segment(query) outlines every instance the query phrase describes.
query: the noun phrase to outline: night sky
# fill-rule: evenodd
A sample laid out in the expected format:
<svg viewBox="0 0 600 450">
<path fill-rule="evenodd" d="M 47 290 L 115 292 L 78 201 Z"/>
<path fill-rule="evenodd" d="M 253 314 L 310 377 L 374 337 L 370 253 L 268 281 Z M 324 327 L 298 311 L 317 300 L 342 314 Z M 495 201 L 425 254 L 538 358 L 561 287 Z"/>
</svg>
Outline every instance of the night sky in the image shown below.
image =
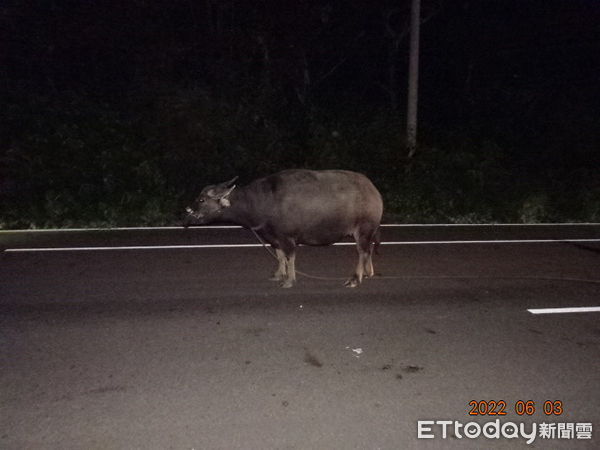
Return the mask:
<svg viewBox="0 0 600 450">
<path fill-rule="evenodd" d="M 389 64 L 390 30 L 402 36 L 408 29 L 409 1 L 300 1 L 296 2 L 212 1 L 205 2 L 173 1 L 55 1 L 6 2 L 0 11 L 3 31 L 2 76 L 4 83 L 26 85 L 29 89 L 86 90 L 99 94 L 118 94 L 139 88 L 144 83 L 188 83 L 212 86 L 222 82 L 222 77 L 251 76 L 260 71 L 267 51 L 273 79 L 290 89 L 301 83 L 304 67 L 308 67 L 317 99 L 342 95 L 366 102 L 384 102 Z M 432 115 L 439 103 L 453 102 L 486 88 L 523 89 L 551 94 L 572 86 L 596 92 L 600 70 L 600 2 L 593 0 L 422 1 L 422 16 L 426 21 L 422 28 L 421 80 L 422 100 Z M 408 42 L 403 38 L 398 55 L 398 90 L 404 90 Z"/>
</svg>

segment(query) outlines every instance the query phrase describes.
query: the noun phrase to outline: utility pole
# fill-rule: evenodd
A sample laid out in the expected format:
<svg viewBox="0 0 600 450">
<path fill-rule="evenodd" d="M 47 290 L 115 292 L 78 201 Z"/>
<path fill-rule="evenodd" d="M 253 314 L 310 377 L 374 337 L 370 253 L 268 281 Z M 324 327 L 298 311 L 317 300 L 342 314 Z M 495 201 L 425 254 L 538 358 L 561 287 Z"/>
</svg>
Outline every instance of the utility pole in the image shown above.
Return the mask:
<svg viewBox="0 0 600 450">
<path fill-rule="evenodd" d="M 412 0 L 411 12 L 410 31 L 409 71 L 408 88 L 407 115 L 407 140 L 408 158 L 411 159 L 415 154 L 417 147 L 417 115 L 418 93 L 419 61 L 420 8 L 420 0 Z"/>
</svg>

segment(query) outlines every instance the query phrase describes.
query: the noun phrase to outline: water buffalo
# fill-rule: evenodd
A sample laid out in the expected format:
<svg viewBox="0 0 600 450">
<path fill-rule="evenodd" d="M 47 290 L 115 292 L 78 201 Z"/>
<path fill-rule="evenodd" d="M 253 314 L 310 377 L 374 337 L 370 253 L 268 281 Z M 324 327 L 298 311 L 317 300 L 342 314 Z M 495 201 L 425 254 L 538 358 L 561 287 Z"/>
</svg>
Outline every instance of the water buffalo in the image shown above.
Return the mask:
<svg viewBox="0 0 600 450">
<path fill-rule="evenodd" d="M 284 171 L 258 179 L 243 187 L 236 188 L 235 182 L 238 177 L 220 184 L 207 186 L 202 190 L 193 207 L 186 208 L 187 216 L 184 225 L 199 225 L 219 221 L 231 222 L 252 230 L 275 249 L 278 260 L 278 267 L 272 279 L 280 281 L 282 287 L 289 288 L 295 283 L 295 247 L 301 244 L 315 246 L 328 245 L 352 235 L 357 243 L 358 261 L 354 275 L 344 284 L 349 287 L 356 287 L 361 283 L 363 276 L 370 277 L 374 274 L 372 259 L 373 250 L 379 243 L 379 229 L 383 208 L 381 195 L 369 179 L 361 174 L 349 171 L 337 170 L 314 171 L 297 169 Z"/>
</svg>

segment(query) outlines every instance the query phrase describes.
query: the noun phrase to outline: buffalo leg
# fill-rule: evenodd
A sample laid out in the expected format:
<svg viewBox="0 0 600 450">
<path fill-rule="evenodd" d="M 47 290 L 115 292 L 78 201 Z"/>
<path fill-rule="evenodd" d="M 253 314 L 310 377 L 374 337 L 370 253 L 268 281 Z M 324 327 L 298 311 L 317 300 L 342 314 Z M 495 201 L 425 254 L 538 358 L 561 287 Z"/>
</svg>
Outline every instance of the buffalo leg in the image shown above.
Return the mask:
<svg viewBox="0 0 600 450">
<path fill-rule="evenodd" d="M 274 281 L 283 281 L 287 276 L 287 263 L 285 254 L 280 248 L 275 248 L 275 252 L 278 260 L 278 268 L 270 279 Z"/>
<path fill-rule="evenodd" d="M 292 251 L 290 254 L 286 255 L 286 265 L 287 271 L 286 276 L 283 280 L 282 287 L 285 288 L 289 288 L 293 286 L 296 282 L 295 263 L 295 251 Z"/>
<path fill-rule="evenodd" d="M 295 266 L 295 242 L 286 238 L 281 241 L 281 250 L 284 255 L 285 265 L 285 273 L 283 277 L 281 287 L 288 288 L 292 287 L 295 283 L 296 279 Z"/>
<path fill-rule="evenodd" d="M 374 245 L 373 240 L 374 236 L 374 232 L 370 239 L 368 244 L 364 270 L 365 270 L 365 275 L 368 279 L 374 276 L 374 269 L 372 260 L 372 256 L 374 251 Z"/>
<path fill-rule="evenodd" d="M 365 277 L 370 278 L 374 276 L 374 269 L 372 261 L 372 257 L 373 249 L 372 245 L 370 245 L 366 258 L 364 270 L 365 270 Z"/>
<path fill-rule="evenodd" d="M 363 276 L 366 268 L 368 264 L 368 258 L 370 247 L 370 234 L 366 235 L 362 233 L 356 233 L 355 237 L 357 245 L 358 259 L 356 268 L 355 273 L 352 277 L 345 282 L 345 287 L 357 287 L 362 281 Z"/>
<path fill-rule="evenodd" d="M 362 282 L 363 276 L 368 278 L 374 276 L 374 270 L 372 260 L 372 254 L 374 249 L 373 242 L 376 230 L 359 230 L 354 234 L 357 245 L 358 259 L 355 274 L 350 279 L 345 282 L 345 286 L 350 287 L 356 287 Z"/>
</svg>

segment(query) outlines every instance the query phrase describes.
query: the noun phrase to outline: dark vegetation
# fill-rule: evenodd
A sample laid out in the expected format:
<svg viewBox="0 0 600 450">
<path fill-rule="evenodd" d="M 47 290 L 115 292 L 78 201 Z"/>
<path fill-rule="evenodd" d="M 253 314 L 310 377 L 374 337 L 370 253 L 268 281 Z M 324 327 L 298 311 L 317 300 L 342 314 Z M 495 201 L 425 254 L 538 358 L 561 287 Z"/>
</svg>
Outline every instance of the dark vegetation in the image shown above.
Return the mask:
<svg viewBox="0 0 600 450">
<path fill-rule="evenodd" d="M 596 0 L 554 1 L 423 1 L 419 146 L 416 156 L 407 160 L 404 144 L 404 116 L 406 89 L 408 1 L 300 1 L 296 2 L 244 1 L 26 1 L 0 5 L 0 40 L 6 44 L 0 56 L 0 228 L 175 224 L 184 206 L 206 185 L 240 175 L 240 183 L 285 168 L 344 168 L 367 173 L 384 194 L 388 218 L 404 222 L 493 222 L 600 221 L 600 104 L 599 100 L 600 8 Z"/>
</svg>

